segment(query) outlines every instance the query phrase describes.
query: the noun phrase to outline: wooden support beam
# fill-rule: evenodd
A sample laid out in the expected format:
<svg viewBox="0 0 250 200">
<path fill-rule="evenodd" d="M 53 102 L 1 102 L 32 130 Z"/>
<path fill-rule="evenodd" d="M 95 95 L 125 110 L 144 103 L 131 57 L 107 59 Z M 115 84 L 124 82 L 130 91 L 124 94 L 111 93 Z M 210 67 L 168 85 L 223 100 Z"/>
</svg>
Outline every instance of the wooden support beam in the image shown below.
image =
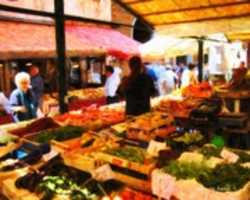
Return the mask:
<svg viewBox="0 0 250 200">
<path fill-rule="evenodd" d="M 153 2 L 155 0 L 133 0 L 135 1 L 126 2 L 126 4 L 133 5 L 143 3 Z M 124 3 L 125 3 L 125 2 L 124 1 Z"/>
<path fill-rule="evenodd" d="M 58 80 L 59 84 L 59 100 L 60 112 L 62 113 L 67 112 L 67 105 L 65 101 L 65 99 L 67 95 L 66 74 L 66 56 L 65 37 L 65 29 L 64 24 L 65 26 L 64 9 L 64 1 L 62 0 L 55 0 L 54 2 L 55 10 L 56 38 L 57 61 L 57 67 L 59 74 Z"/>
<path fill-rule="evenodd" d="M 204 48 L 203 50 L 204 45 L 204 41 L 201 39 L 202 40 L 198 40 L 198 78 L 199 82 L 202 82 L 203 78 L 203 59 L 204 61 L 203 56 L 203 52 Z"/>
<path fill-rule="evenodd" d="M 140 16 L 146 17 L 156 15 L 172 14 L 177 13 L 192 11 L 198 11 L 206 9 L 213 9 L 227 7 L 231 6 L 235 6 L 244 4 L 248 4 L 250 3 L 249 0 L 242 0 L 244 1 L 228 2 L 229 3 L 212 4 L 204 6 L 199 6 L 184 8 L 180 8 L 168 10 L 163 10 L 156 12 L 154 12 L 143 14 Z"/>
<path fill-rule="evenodd" d="M 10 6 L 5 6 L 7 5 L 0 4 L 0 11 L 14 12 L 15 13 L 25 14 L 37 16 L 47 17 L 54 18 L 55 14 L 51 12 L 42 11 L 38 11 L 30 9 L 14 7 Z M 89 18 L 85 17 L 81 17 L 72 15 L 65 15 L 65 20 L 69 20 L 76 21 L 93 23 L 100 24 L 108 25 L 113 26 L 123 26 L 127 27 L 134 28 L 134 26 L 130 24 L 126 24 L 122 23 L 109 21 L 96 19 Z M 44 21 L 32 20 L 34 23 L 36 22 L 40 23 L 38 22 L 44 23 Z M 16 17 L 14 20 L 18 20 Z M 26 21 L 29 22 L 31 22 L 31 20 Z"/>
<path fill-rule="evenodd" d="M 172 25 L 181 24 L 190 23 L 194 23 L 207 21 L 211 21 L 227 19 L 231 19 L 245 17 L 249 17 L 250 15 L 250 11 L 249 13 L 236 15 L 231 15 L 219 17 L 207 17 L 199 19 L 187 20 L 176 21 L 168 22 L 164 23 L 166 22 L 155 24 L 155 26 L 159 26 Z"/>
</svg>

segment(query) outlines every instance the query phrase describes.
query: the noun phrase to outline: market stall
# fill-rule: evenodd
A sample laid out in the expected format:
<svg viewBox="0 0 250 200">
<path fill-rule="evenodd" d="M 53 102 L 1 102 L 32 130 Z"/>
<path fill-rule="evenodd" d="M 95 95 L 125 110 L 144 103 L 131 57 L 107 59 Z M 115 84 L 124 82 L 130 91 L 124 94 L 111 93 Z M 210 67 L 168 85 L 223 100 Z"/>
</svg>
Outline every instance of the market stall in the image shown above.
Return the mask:
<svg viewBox="0 0 250 200">
<path fill-rule="evenodd" d="M 201 199 L 206 198 L 210 200 L 219 199 L 248 200 L 250 179 L 248 164 L 250 160 L 249 152 L 242 150 L 224 147 L 222 143 L 208 137 L 205 130 L 196 124 L 186 126 L 180 125 L 176 120 L 184 117 L 189 121 L 193 113 L 199 113 L 199 117 L 207 116 L 215 104 L 204 103 L 213 97 L 209 94 L 213 91 L 204 83 L 198 86 L 185 88 L 182 92 L 183 97 L 169 96 L 154 99 L 154 110 L 149 113 L 133 118 L 125 119 L 123 104 L 112 105 L 99 108 L 75 111 L 50 118 L 37 120 L 13 129 L 6 129 L 11 137 L 6 138 L 1 148 L 2 156 L 0 160 L 0 175 L 3 194 L 11 199 L 20 199 L 28 197 L 32 199 L 38 199 L 44 195 L 52 195 L 51 198 L 60 198 L 64 196 L 74 196 L 76 191 L 72 188 L 78 187 L 79 199 L 83 194 L 88 199 L 114 198 L 132 199 L 131 194 L 138 195 L 141 199 L 170 198 L 181 200 L 197 197 Z M 91 189 L 94 184 L 100 184 L 102 193 Z M 198 91 L 191 96 L 186 96 L 187 90 Z M 43 193 L 37 188 L 43 188 L 50 193 Z M 23 138 L 11 138 L 13 134 Z M 85 174 L 87 178 L 77 179 Z M 19 154 L 8 153 L 14 150 Z M 231 174 L 229 179 L 225 174 Z M 30 184 L 31 179 L 36 184 Z M 196 192 L 190 194 L 191 189 Z M 110 181 L 115 181 L 109 186 Z M 67 188 L 61 184 L 66 184 Z M 115 187 L 116 183 L 120 187 Z"/>
<path fill-rule="evenodd" d="M 235 140 L 235 136 L 227 134 L 226 130 L 239 130 L 239 128 L 247 128 L 248 118 L 243 122 L 238 120 L 238 115 L 229 113 L 227 120 L 223 100 L 216 95 L 216 91 L 207 81 L 194 85 L 189 85 L 174 92 L 170 95 L 152 99 L 152 111 L 138 116 L 125 116 L 124 102 L 109 106 L 85 108 L 22 123 L 11 124 L 0 128 L 0 193 L 12 200 L 46 199 L 126 200 L 152 200 L 156 199 L 177 200 L 249 200 L 250 194 L 250 154 L 248 145 L 243 146 L 239 143 L 237 147 L 231 146 L 228 141 Z M 230 20 L 235 17 L 242 17 L 241 12 L 249 18 L 249 1 L 226 2 L 210 1 L 187 1 L 185 5 L 180 1 L 122 1 L 116 1 L 125 8 L 131 11 L 135 10 L 149 22 L 156 26 L 162 32 L 169 32 L 164 28 L 178 24 L 197 23 L 204 20 L 226 19 Z M 100 39 L 113 41 L 122 40 L 122 37 L 110 38 L 104 37 L 105 30 L 100 31 L 90 28 L 83 29 L 77 24 L 68 24 L 69 30 L 72 35 L 80 37 L 80 41 L 84 41 L 85 37 L 94 37 L 93 31 L 98 35 L 98 44 Z M 114 49 L 104 42 L 104 46 L 109 53 L 119 54 L 127 58 L 126 53 Z M 200 49 L 200 70 L 202 73 L 202 39 L 198 38 Z M 190 33 L 189 28 L 185 29 L 186 25 L 183 29 L 183 33 Z M 232 30 L 236 28 L 228 26 L 221 29 Z M 98 45 L 94 43 L 86 43 L 93 46 Z M 198 30 L 194 24 L 194 32 Z M 72 30 L 76 26 L 76 33 Z M 175 33 L 182 34 L 182 30 Z M 122 45 L 122 49 L 127 47 Z"/>
</svg>

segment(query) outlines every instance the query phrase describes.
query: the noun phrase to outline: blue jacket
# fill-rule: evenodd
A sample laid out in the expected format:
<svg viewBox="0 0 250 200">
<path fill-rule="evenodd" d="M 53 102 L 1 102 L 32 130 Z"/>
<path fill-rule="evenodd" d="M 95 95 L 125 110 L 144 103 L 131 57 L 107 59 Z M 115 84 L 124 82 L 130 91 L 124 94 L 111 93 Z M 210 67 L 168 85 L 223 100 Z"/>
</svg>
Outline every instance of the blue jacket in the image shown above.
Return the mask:
<svg viewBox="0 0 250 200">
<path fill-rule="evenodd" d="M 23 93 L 21 90 L 17 89 L 16 89 L 11 93 L 10 97 L 10 101 L 9 99 L 10 106 L 25 106 L 27 112 L 12 112 L 13 117 L 16 122 L 21 121 L 32 119 L 37 117 L 36 113 L 37 111 L 37 107 L 34 95 L 31 90 L 28 90 L 27 93 Z"/>
</svg>

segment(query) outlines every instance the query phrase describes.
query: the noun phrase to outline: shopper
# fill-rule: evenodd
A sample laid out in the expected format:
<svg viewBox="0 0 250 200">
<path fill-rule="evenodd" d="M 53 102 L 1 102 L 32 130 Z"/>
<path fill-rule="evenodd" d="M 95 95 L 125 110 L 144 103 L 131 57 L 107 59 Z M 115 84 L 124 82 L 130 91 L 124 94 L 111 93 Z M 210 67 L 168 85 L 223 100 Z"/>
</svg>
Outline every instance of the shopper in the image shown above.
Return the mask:
<svg viewBox="0 0 250 200">
<path fill-rule="evenodd" d="M 37 112 L 37 108 L 35 98 L 33 93 L 31 89 L 30 88 L 30 76 L 28 73 L 24 72 L 19 72 L 15 77 L 15 83 L 17 87 L 17 89 L 16 89 L 11 93 L 9 102 L 10 104 L 13 117 L 16 122 L 32 119 L 37 117 L 36 112 Z"/>
<path fill-rule="evenodd" d="M 106 100 L 107 104 L 110 104 L 115 103 L 119 101 L 119 98 L 117 94 L 117 91 L 120 84 L 120 74 L 117 72 L 115 72 L 114 68 L 110 66 L 107 66 L 106 69 L 106 80 L 104 88 L 105 88 L 105 92 Z"/>
<path fill-rule="evenodd" d="M 129 61 L 130 74 L 129 76 L 124 78 L 121 85 L 121 89 L 123 92 L 125 97 L 126 105 L 126 114 L 129 115 L 139 115 L 150 111 L 150 96 L 154 95 L 155 90 L 153 82 L 149 75 L 146 74 L 145 70 L 140 57 L 132 57 Z"/>
<path fill-rule="evenodd" d="M 159 84 L 158 86 L 159 90 L 159 94 L 160 96 L 170 94 L 175 88 L 175 83 L 176 75 L 172 69 L 170 65 L 168 65 L 161 73 L 159 80 Z"/>
<path fill-rule="evenodd" d="M 197 84 L 198 82 L 197 75 L 195 69 L 196 66 L 194 64 L 190 63 L 188 66 L 188 68 L 183 71 L 181 82 L 181 86 L 184 87 L 189 86 L 187 85 Z"/>
<path fill-rule="evenodd" d="M 176 84 L 179 89 L 181 86 L 181 79 L 183 72 L 188 68 L 183 64 L 185 63 L 180 62 L 176 67 L 175 71 L 176 75 Z"/>
<path fill-rule="evenodd" d="M 81 87 L 81 72 L 80 65 L 77 63 L 73 63 L 73 64 L 70 70 L 70 85 L 74 87 L 76 89 L 80 89 Z"/>
<path fill-rule="evenodd" d="M 44 82 L 45 92 L 49 93 L 52 97 L 53 92 L 57 91 L 58 85 L 58 75 L 54 61 L 51 61 L 51 64 L 48 66 L 47 71 Z"/>
<path fill-rule="evenodd" d="M 44 89 L 44 81 L 39 72 L 39 68 L 35 65 L 32 65 L 30 69 L 31 82 L 32 90 L 33 93 L 35 97 L 35 106 L 41 108 L 42 106 L 42 101 Z"/>
</svg>

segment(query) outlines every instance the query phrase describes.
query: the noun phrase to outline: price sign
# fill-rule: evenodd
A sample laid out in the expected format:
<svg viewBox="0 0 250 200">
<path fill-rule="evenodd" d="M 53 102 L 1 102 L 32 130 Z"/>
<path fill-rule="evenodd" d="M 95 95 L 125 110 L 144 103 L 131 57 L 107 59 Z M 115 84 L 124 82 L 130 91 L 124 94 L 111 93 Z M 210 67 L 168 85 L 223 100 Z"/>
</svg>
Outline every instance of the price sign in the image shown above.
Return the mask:
<svg viewBox="0 0 250 200">
<path fill-rule="evenodd" d="M 166 143 L 162 142 L 158 142 L 153 140 L 151 140 L 148 147 L 147 152 L 149 155 L 156 157 L 158 156 L 159 151 L 166 149 L 167 149 L 167 147 Z"/>
<path fill-rule="evenodd" d="M 92 172 L 92 177 L 95 179 L 99 181 L 104 181 L 112 179 L 114 176 L 113 172 L 110 166 L 111 165 L 105 164 L 107 165 L 104 165 L 98 168 Z"/>
<path fill-rule="evenodd" d="M 228 149 L 223 149 L 221 152 L 221 157 L 227 161 L 225 162 L 232 163 L 236 163 L 239 158 L 239 156 L 235 154 L 234 153 L 227 150 Z"/>
<path fill-rule="evenodd" d="M 163 198 L 167 200 L 170 200 L 175 191 L 176 186 L 175 185 L 175 178 L 165 173 L 164 173 L 158 169 L 155 169 L 152 174 L 152 179 L 151 184 L 153 194 L 159 197 L 159 198 Z"/>
<path fill-rule="evenodd" d="M 59 153 L 56 151 L 52 149 L 49 153 L 43 155 L 42 159 L 46 162 L 57 156 Z"/>
</svg>

